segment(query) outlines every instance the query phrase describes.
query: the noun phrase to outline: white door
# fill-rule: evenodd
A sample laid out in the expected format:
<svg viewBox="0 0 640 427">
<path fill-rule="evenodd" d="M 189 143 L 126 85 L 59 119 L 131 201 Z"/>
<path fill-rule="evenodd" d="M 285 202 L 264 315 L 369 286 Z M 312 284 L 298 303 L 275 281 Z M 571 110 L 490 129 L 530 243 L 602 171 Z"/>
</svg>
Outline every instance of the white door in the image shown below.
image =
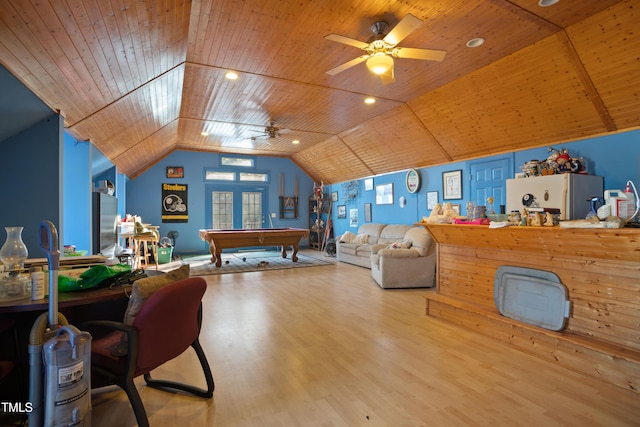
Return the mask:
<svg viewBox="0 0 640 427">
<path fill-rule="evenodd" d="M 261 189 L 253 189 L 250 191 L 244 191 L 240 189 L 234 190 L 225 190 L 211 190 L 211 228 L 219 230 L 228 229 L 254 229 L 263 228 L 265 215 L 264 210 L 264 191 Z"/>
</svg>

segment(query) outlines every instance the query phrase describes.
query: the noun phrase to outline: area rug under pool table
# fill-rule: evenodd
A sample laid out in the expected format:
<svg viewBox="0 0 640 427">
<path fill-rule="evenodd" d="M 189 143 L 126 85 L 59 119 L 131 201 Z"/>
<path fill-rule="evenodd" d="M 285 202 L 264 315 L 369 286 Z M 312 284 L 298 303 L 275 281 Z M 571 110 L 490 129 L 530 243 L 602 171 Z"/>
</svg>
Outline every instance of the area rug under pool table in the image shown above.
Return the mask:
<svg viewBox="0 0 640 427">
<path fill-rule="evenodd" d="M 222 253 L 222 267 L 216 267 L 214 263 L 211 263 L 211 254 L 203 255 L 186 258 L 183 258 L 183 262 L 190 264 L 191 276 L 202 276 L 215 274 L 238 273 L 257 271 L 265 271 L 283 269 L 324 266 L 331 265 L 334 263 L 305 255 L 299 253 L 297 262 L 291 261 L 291 253 L 289 251 L 286 258 L 282 258 L 281 251 L 257 251 L 255 252 Z"/>
</svg>

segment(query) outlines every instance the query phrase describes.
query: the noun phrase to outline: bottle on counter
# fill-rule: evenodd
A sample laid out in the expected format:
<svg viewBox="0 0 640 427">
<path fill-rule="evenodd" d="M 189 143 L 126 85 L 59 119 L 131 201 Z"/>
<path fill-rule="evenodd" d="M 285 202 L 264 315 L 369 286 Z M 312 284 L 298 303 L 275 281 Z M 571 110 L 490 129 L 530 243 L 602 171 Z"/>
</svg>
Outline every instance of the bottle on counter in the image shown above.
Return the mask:
<svg viewBox="0 0 640 427">
<path fill-rule="evenodd" d="M 45 277 L 41 266 L 35 266 L 31 268 L 31 299 L 36 300 L 45 299 Z"/>
<path fill-rule="evenodd" d="M 618 205 L 617 204 L 618 216 L 627 221 L 632 221 L 636 210 L 636 203 L 635 199 L 634 194 L 629 183 L 628 182 L 625 188 L 622 193 L 622 198 L 617 201 Z"/>
</svg>

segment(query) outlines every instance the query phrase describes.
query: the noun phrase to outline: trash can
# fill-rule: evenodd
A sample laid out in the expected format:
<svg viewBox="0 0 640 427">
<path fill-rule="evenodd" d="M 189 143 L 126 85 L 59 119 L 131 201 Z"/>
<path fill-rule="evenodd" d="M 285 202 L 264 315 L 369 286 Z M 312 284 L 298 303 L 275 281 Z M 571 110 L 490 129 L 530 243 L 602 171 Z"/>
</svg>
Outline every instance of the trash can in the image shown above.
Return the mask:
<svg viewBox="0 0 640 427">
<path fill-rule="evenodd" d="M 163 264 L 171 262 L 172 258 L 172 255 L 173 247 L 158 247 L 157 251 L 158 257 L 158 262 L 159 264 Z"/>
</svg>

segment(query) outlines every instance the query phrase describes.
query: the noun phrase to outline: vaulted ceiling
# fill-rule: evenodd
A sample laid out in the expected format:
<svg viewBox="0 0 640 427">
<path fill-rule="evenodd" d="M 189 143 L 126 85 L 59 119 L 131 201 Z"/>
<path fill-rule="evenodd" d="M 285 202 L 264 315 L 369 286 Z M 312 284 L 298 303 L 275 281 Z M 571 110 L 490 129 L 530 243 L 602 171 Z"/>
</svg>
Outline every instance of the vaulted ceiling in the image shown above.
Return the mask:
<svg viewBox="0 0 640 427">
<path fill-rule="evenodd" d="M 132 179 L 175 150 L 287 156 L 315 179 L 333 183 L 414 167 L 422 167 L 572 140 L 640 127 L 640 14 L 638 0 L 563 0 L 544 8 L 535 0 L 457 0 L 405 1 L 375 0 L 4 0 L 0 2 L 0 63 L 50 107 L 60 112 L 70 133 L 80 140 L 89 140 L 123 172 Z M 442 62 L 395 58 L 395 83 L 384 85 L 362 63 L 333 76 L 325 72 L 364 53 L 360 49 L 324 39 L 330 32 L 365 42 L 372 34 L 370 28 L 375 21 L 386 20 L 391 28 L 409 13 L 425 22 L 400 42 L 399 46 L 448 51 Z M 274 138 L 263 137 L 262 133 L 271 121 L 289 132 Z M 478 36 L 485 39 L 484 45 L 470 49 L 465 43 Z M 229 69 L 239 74 L 237 81 L 224 78 Z M 368 95 L 377 99 L 373 105 L 362 102 Z"/>
</svg>

